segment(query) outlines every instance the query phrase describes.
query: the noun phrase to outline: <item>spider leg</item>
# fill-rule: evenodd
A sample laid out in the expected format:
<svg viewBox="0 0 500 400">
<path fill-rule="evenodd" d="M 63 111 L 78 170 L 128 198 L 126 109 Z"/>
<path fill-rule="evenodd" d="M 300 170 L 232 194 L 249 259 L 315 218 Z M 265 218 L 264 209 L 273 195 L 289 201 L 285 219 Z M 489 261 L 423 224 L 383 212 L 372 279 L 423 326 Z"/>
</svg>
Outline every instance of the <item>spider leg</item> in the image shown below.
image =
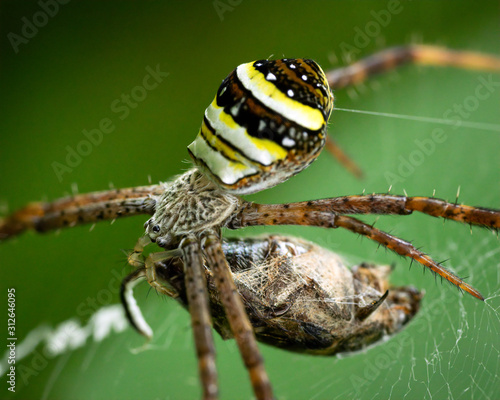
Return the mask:
<svg viewBox="0 0 500 400">
<path fill-rule="evenodd" d="M 214 399 L 218 398 L 217 373 L 215 363 L 215 352 L 213 341 L 207 290 L 200 245 L 194 236 L 189 236 L 180 243 L 179 248 L 183 256 L 186 290 L 197 352 L 201 382 L 203 389 L 203 399 Z M 142 261 L 142 250 L 150 241 L 147 236 L 143 236 L 138 241 L 129 257 L 129 263 L 139 268 L 126 277 L 122 282 L 120 293 L 121 300 L 125 310 L 127 318 L 134 328 L 149 341 L 153 334 L 152 330 L 145 320 L 133 296 L 133 288 L 139 282 L 146 279 L 155 290 L 170 297 L 176 297 L 177 293 L 162 285 L 158 279 L 157 268 L 162 262 L 178 255 L 178 250 L 159 252 L 150 254 Z"/>
<path fill-rule="evenodd" d="M 144 266 L 145 262 L 143 254 L 142 254 L 144 249 L 148 244 L 152 243 L 148 235 L 142 235 L 137 241 L 132 251 L 128 255 L 127 262 L 132 266 L 138 268 Z"/>
<path fill-rule="evenodd" d="M 209 268 L 213 273 L 216 286 L 220 294 L 227 318 L 237 343 L 244 362 L 246 367 L 249 372 L 254 392 L 257 399 L 264 400 L 273 399 L 271 386 L 266 372 L 264 368 L 263 359 L 258 348 L 254 333 L 240 297 L 239 296 L 228 265 L 224 255 L 219 237 L 214 232 L 205 232 L 203 244 L 205 257 Z"/>
<path fill-rule="evenodd" d="M 277 204 L 273 205 L 250 203 L 245 204 L 243 215 L 245 220 L 251 223 L 254 216 L 265 222 L 257 225 L 266 225 L 281 224 L 280 218 L 300 220 L 319 213 L 352 214 L 387 214 L 408 215 L 415 211 L 436 217 L 440 217 L 464 223 L 486 227 L 495 230 L 500 229 L 500 210 L 490 209 L 450 203 L 441 199 L 425 197 L 410 197 L 387 194 L 374 194 L 372 195 L 354 195 L 287 204 Z"/>
<path fill-rule="evenodd" d="M 147 339 L 147 343 L 153 338 L 153 331 L 145 319 L 133 295 L 133 290 L 135 286 L 143 280 L 147 280 L 150 285 L 163 294 L 173 298 L 178 297 L 178 293 L 158 283 L 156 268 L 162 264 L 162 262 L 178 255 L 176 250 L 154 253 L 150 255 L 145 259 L 142 255 L 143 247 L 151 242 L 147 236 L 143 236 L 138 241 L 128 260 L 131 265 L 138 268 L 123 279 L 120 289 L 120 298 L 125 311 L 126 317 L 133 328 Z"/>
<path fill-rule="evenodd" d="M 150 286 L 160 293 L 174 298 L 177 297 L 177 293 L 171 290 L 163 285 L 158 277 L 157 272 L 157 268 L 156 264 L 169 259 L 173 257 L 178 255 L 178 250 L 170 250 L 168 251 L 152 253 L 147 256 L 145 260 L 144 266 L 146 278 Z"/>
<path fill-rule="evenodd" d="M 132 252 L 128 256 L 128 263 L 132 266 L 144 272 L 138 278 L 144 275 L 151 287 L 152 287 L 159 292 L 173 298 L 177 297 L 177 293 L 169 289 L 160 283 L 157 274 L 157 263 L 159 266 L 161 262 L 179 255 L 177 249 L 161 252 L 151 253 L 145 258 L 143 254 L 144 247 L 151 243 L 150 239 L 146 234 L 138 239 Z M 133 272 L 128 278 L 133 278 L 136 272 Z"/>
<path fill-rule="evenodd" d="M 189 235 L 180 242 L 179 249 L 181 250 L 184 264 L 186 289 L 189 309 L 197 353 L 200 377 L 203 389 L 203 399 L 215 399 L 218 397 L 217 374 L 215 363 L 215 353 L 211 325 L 211 319 L 208 301 L 208 297 L 201 246 L 194 235 Z"/>
<path fill-rule="evenodd" d="M 42 202 L 32 203 L 8 216 L 0 220 L 0 240 L 8 239 L 30 229 L 41 232 L 83 224 L 141 214 L 154 214 L 155 201 L 151 196 L 161 194 L 164 189 L 161 184 L 149 186 L 103 191 L 71 196 L 46 203 Z"/>
<path fill-rule="evenodd" d="M 378 74 L 390 71 L 406 64 L 411 64 L 441 66 L 448 66 L 465 69 L 492 71 L 500 71 L 500 58 L 494 56 L 473 52 L 452 50 L 436 46 L 422 45 L 409 45 L 390 48 L 373 54 L 347 66 L 329 70 L 326 75 L 330 88 L 336 90 L 359 84 Z M 362 171 L 340 148 L 328 135 L 325 148 L 350 172 L 358 178 L 362 178 Z"/>
<path fill-rule="evenodd" d="M 461 289 L 481 300 L 485 300 L 478 291 L 428 256 L 417 249 L 410 243 L 379 230 L 354 218 L 345 216 L 336 216 L 334 224 L 338 226 L 367 237 L 400 255 L 411 258 L 423 265 Z"/>
<path fill-rule="evenodd" d="M 411 258 L 423 265 L 461 289 L 479 299 L 484 300 L 483 296 L 474 288 L 417 249 L 410 243 L 379 230 L 354 218 L 338 214 L 333 210 L 321 207 L 323 201 L 319 200 L 315 202 L 310 202 L 274 205 L 266 205 L 247 203 L 240 213 L 228 227 L 233 228 L 261 225 L 301 225 L 334 228 L 341 227 L 364 236 L 372 240 L 402 256 Z M 333 199 L 326 199 L 326 203 Z"/>
<path fill-rule="evenodd" d="M 336 142 L 332 139 L 330 135 L 327 135 L 325 145 L 327 151 L 334 156 L 341 165 L 358 179 L 363 179 L 363 172 L 359 166 L 348 156 Z"/>
<path fill-rule="evenodd" d="M 500 71 L 500 58 L 475 52 L 463 51 L 456 51 L 436 46 L 422 45 L 410 45 L 390 48 L 376 53 L 350 65 L 328 71 L 326 75 L 329 84 L 332 89 L 340 89 L 360 83 L 377 74 L 389 71 L 405 64 L 412 64 L 455 67 L 465 69 L 492 71 Z"/>
</svg>

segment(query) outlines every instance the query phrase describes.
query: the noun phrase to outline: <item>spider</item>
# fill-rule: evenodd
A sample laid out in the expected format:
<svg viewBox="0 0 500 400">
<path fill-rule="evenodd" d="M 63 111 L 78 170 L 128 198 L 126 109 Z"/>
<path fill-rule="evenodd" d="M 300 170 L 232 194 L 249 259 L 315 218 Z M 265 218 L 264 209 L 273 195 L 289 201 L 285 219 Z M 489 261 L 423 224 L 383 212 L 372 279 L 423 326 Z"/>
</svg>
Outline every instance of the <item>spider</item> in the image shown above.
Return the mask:
<svg viewBox="0 0 500 400">
<path fill-rule="evenodd" d="M 187 305 L 191 318 L 204 399 L 218 398 L 218 388 L 211 325 L 211 309 L 216 328 L 221 334 L 235 337 L 257 399 L 272 399 L 273 394 L 255 338 L 291 349 L 298 344 L 283 344 L 282 337 L 262 337 L 259 327 L 265 320 L 286 316 L 293 307 L 293 300 L 268 306 L 251 297 L 246 310 L 243 300 L 248 293 L 235 283 L 227 259 L 233 252 L 224 250 L 221 235 L 222 227 L 233 229 L 261 225 L 301 225 L 345 229 L 366 237 L 399 254 L 412 259 L 476 298 L 484 300 L 478 291 L 408 242 L 391 235 L 348 215 L 353 214 L 386 214 L 410 215 L 413 211 L 497 230 L 500 226 L 500 211 L 451 203 L 435 198 L 380 194 L 347 196 L 285 204 L 258 204 L 246 201 L 241 196 L 273 187 L 305 169 L 316 159 L 327 140 L 327 123 L 333 107 L 333 95 L 331 90 L 358 83 L 371 75 L 408 62 L 482 69 L 500 70 L 500 61 L 496 58 L 474 53 L 457 52 L 429 46 L 410 46 L 385 50 L 350 66 L 325 73 L 315 61 L 303 59 L 261 60 L 240 65 L 222 82 L 213 101 L 207 109 L 198 136 L 187 148 L 195 166 L 167 184 L 99 192 L 69 197 L 49 203 L 33 203 L 0 221 L 0 238 L 9 238 L 29 228 L 41 232 L 58 228 L 140 214 L 152 215 L 145 225 L 145 235 L 140 238 L 129 256 L 129 263 L 137 269 L 124 280 L 122 295 L 129 318 L 138 331 L 148 336 L 150 331 L 131 300 L 130 290 L 138 279 L 144 279 L 160 293 L 179 298 Z M 391 295 L 384 293 L 367 305 L 362 305 L 349 317 L 354 324 L 367 318 L 382 304 L 397 303 Z M 316 331 L 324 340 L 321 352 L 330 353 L 351 349 L 345 337 L 333 338 Z M 169 275 L 181 261 L 184 289 Z M 153 241 L 165 251 L 143 255 L 144 248 Z M 277 244 L 292 242 L 291 248 L 308 247 L 283 237 Z M 362 346 L 371 341 L 358 334 L 351 338 Z M 299 351 L 309 351 L 305 342 L 299 340 Z M 289 337 L 302 332 L 295 325 Z M 419 293 L 415 292 L 414 304 L 418 303 Z M 331 141 L 329 149 L 338 149 Z M 249 310 L 249 304 L 261 312 Z M 239 247 L 251 246 L 249 242 Z M 245 261 L 252 261 L 249 254 Z"/>
</svg>

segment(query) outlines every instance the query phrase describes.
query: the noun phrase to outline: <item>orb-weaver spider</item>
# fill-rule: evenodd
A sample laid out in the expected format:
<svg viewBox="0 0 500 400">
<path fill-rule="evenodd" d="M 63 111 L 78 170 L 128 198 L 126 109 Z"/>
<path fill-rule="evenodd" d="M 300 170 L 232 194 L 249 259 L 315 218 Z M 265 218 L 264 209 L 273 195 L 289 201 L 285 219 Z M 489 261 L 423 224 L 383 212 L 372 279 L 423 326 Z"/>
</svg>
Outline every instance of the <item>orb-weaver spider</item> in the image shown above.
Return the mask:
<svg viewBox="0 0 500 400">
<path fill-rule="evenodd" d="M 500 62 L 494 58 L 473 53 L 462 53 L 424 46 L 413 46 L 387 50 L 348 67 L 324 73 L 314 61 L 301 59 L 263 60 L 241 65 L 227 77 L 220 87 L 214 101 L 207 109 L 199 135 L 188 148 L 196 166 L 168 184 L 109 191 L 74 196 L 49 203 L 35 203 L 0 221 L 0 238 L 8 238 L 28 229 L 40 231 L 138 214 L 153 215 L 145 225 L 146 235 L 140 238 L 129 258 L 130 264 L 137 268 L 123 283 L 123 297 L 131 322 L 142 334 L 149 335 L 139 313 L 131 310 L 128 292 L 136 279 L 145 277 L 153 288 L 168 295 L 173 295 L 166 267 L 176 256 L 183 260 L 186 298 L 192 321 L 204 398 L 216 398 L 218 393 L 215 359 L 210 326 L 211 316 L 205 274 L 210 271 L 226 318 L 222 324 L 228 326 L 238 345 L 251 379 L 255 395 L 260 399 L 273 398 L 272 391 L 256 342 L 255 332 L 242 300 L 244 294 L 236 287 L 222 248 L 221 227 L 236 229 L 247 226 L 288 224 L 343 228 L 367 237 L 403 256 L 410 257 L 476 298 L 483 299 L 480 293 L 409 243 L 346 215 L 351 214 L 389 214 L 410 215 L 413 211 L 495 229 L 500 228 L 500 211 L 455 204 L 434 198 L 398 196 L 387 194 L 348 196 L 289 204 L 264 205 L 245 201 L 239 195 L 257 192 L 274 186 L 306 168 L 318 155 L 326 141 L 326 125 L 333 106 L 333 96 L 329 88 L 339 88 L 359 82 L 369 75 L 408 62 L 499 70 Z M 387 298 L 385 293 L 349 317 L 353 324 L 360 323 L 376 311 Z M 153 241 L 166 251 L 142 257 L 144 246 Z M 343 337 L 324 341 L 322 352 L 334 353 Z M 271 311 L 271 316 L 289 311 L 285 308 Z"/>
</svg>

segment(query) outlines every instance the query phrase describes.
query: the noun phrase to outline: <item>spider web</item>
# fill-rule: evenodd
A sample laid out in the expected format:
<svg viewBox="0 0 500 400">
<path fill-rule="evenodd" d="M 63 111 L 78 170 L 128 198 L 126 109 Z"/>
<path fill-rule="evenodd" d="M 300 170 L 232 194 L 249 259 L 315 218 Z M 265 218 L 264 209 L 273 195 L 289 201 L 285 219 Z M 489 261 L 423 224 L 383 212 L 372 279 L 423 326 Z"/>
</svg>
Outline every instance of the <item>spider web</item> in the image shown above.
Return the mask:
<svg viewBox="0 0 500 400">
<path fill-rule="evenodd" d="M 476 304 L 466 297 L 458 296 L 449 292 L 447 287 L 441 287 L 437 295 L 428 293 L 419 314 L 404 331 L 396 335 L 385 344 L 370 350 L 363 357 L 360 368 L 357 364 L 348 378 L 352 385 L 333 397 L 326 388 L 335 386 L 335 374 L 328 374 L 322 380 L 321 387 L 312 398 L 332 398 L 339 399 L 352 397 L 365 399 L 408 398 L 443 399 L 496 398 L 500 386 L 498 365 L 499 351 L 499 292 L 496 285 L 500 249 L 492 242 L 497 239 L 486 238 L 472 251 L 467 254 L 462 254 L 461 263 L 464 271 L 475 271 L 469 278 L 486 288 L 488 295 L 484 304 Z M 460 253 L 455 242 L 448 242 L 448 254 Z M 349 360 L 337 360 L 337 367 L 348 368 L 344 363 Z M 494 273 L 489 272 L 479 266 L 488 266 Z"/>
</svg>

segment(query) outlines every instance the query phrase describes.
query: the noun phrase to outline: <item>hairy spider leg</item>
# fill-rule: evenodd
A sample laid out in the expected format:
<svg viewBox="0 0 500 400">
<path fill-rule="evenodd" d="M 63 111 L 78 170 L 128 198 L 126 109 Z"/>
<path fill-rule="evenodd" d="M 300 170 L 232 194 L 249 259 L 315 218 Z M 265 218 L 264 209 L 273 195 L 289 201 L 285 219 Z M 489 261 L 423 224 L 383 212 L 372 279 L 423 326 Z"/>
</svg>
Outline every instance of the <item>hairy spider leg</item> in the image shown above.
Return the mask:
<svg viewBox="0 0 500 400">
<path fill-rule="evenodd" d="M 500 229 L 500 210 L 450 203 L 442 199 L 427 197 L 410 197 L 381 193 L 383 194 L 360 195 L 354 195 L 285 204 L 261 204 L 245 202 L 245 219 L 248 220 L 257 215 L 267 221 L 266 225 L 272 225 L 273 218 L 294 214 L 292 215 L 300 216 L 312 211 L 340 214 L 351 214 L 408 215 L 415 211 L 433 216 L 496 230 Z M 269 212 L 273 212 L 273 217 L 270 216 Z"/>
<path fill-rule="evenodd" d="M 208 231 L 203 234 L 203 245 L 205 257 L 209 268 L 213 272 L 215 283 L 221 298 L 231 330 L 237 343 L 245 365 L 249 373 L 254 392 L 257 399 L 262 400 L 268 400 L 273 398 L 271 385 L 264 367 L 263 358 L 260 353 L 252 326 L 247 315 L 231 274 L 230 269 L 223 252 L 219 236 L 214 232 Z"/>
<path fill-rule="evenodd" d="M 492 71 L 500 71 L 500 58 L 495 56 L 483 54 L 477 52 L 461 51 L 457 51 L 437 46 L 427 45 L 410 45 L 389 48 L 373 54 L 347 66 L 331 70 L 326 72 L 326 76 L 330 87 L 335 90 L 358 84 L 377 74 L 387 72 L 405 64 L 412 64 L 433 66 L 452 67 L 475 70 Z"/>
<path fill-rule="evenodd" d="M 202 253 L 199 242 L 194 235 L 189 235 L 180 242 L 178 250 L 151 253 L 144 259 L 142 254 L 144 247 L 152 241 L 145 235 L 138 240 L 128 259 L 130 265 L 138 268 L 124 279 L 121 286 L 121 298 L 128 320 L 135 329 L 149 340 L 152 338 L 152 331 L 144 318 L 133 297 L 133 287 L 140 281 L 146 279 L 149 285 L 159 292 L 173 298 L 177 297 L 177 293 L 162 285 L 157 274 L 158 265 L 176 256 L 182 255 L 184 266 L 184 274 L 188 304 L 197 355 L 200 378 L 203 392 L 203 399 L 209 400 L 218 398 L 217 372 L 215 362 L 215 353 L 211 325 L 211 319 Z"/>
<path fill-rule="evenodd" d="M 32 203 L 3 219 L 0 218 L 0 240 L 8 239 L 30 229 L 41 232 L 62 228 L 71 227 L 82 224 L 114 219 L 129 216 L 154 213 L 155 202 L 152 196 L 161 194 L 165 190 L 163 184 L 123 189 L 115 189 L 65 197 L 51 202 L 42 202 Z"/>
<path fill-rule="evenodd" d="M 212 333 L 211 318 L 208 299 L 208 295 L 201 247 L 199 242 L 195 235 L 189 235 L 182 240 L 179 246 L 184 264 L 185 280 L 189 310 L 196 349 L 201 383 L 203 390 L 203 399 L 209 400 L 218 398 L 217 372 L 215 362 L 215 351 Z"/>
<path fill-rule="evenodd" d="M 417 249 L 410 243 L 379 230 L 354 218 L 345 216 L 340 214 L 390 214 L 409 215 L 414 210 L 434 216 L 486 227 L 497 230 L 500 226 L 500 211 L 454 204 L 436 198 L 394 196 L 390 195 L 379 194 L 368 196 L 351 196 L 288 204 L 259 204 L 247 202 L 238 215 L 230 223 L 228 227 L 235 229 L 248 226 L 263 225 L 303 225 L 333 228 L 341 227 L 369 238 L 400 255 L 411 258 L 423 265 L 466 292 L 479 299 L 484 300 L 483 296 L 476 290 L 428 256 Z"/>
<path fill-rule="evenodd" d="M 475 52 L 450 50 L 442 47 L 425 45 L 409 45 L 385 49 L 362 59 L 345 67 L 336 68 L 326 72 L 328 83 L 332 90 L 342 89 L 359 84 L 378 74 L 388 72 L 406 64 L 411 64 L 460 68 L 465 69 L 489 71 L 500 71 L 500 58 Z M 358 178 L 362 178 L 362 170 L 345 153 L 331 138 L 328 134 L 326 140 L 326 150 L 334 156 L 341 165 Z"/>
<path fill-rule="evenodd" d="M 224 255 L 219 237 L 213 232 L 206 232 L 203 236 L 204 252 L 207 265 L 212 272 L 232 331 L 240 349 L 244 363 L 249 372 L 254 391 L 258 399 L 272 399 L 272 391 L 257 344 L 253 330 L 240 298 Z M 214 399 L 218 397 L 217 382 L 217 375 L 215 367 L 215 353 L 211 328 L 211 321 L 205 275 L 203 269 L 203 261 L 200 244 L 195 235 L 190 235 L 181 240 L 179 246 L 184 264 L 185 280 L 189 309 L 197 352 L 204 399 Z M 125 308 L 127 317 L 137 331 L 148 338 L 152 336 L 151 330 L 145 321 L 132 296 L 132 289 L 138 279 L 146 279 L 151 286 L 161 293 L 175 298 L 177 294 L 162 285 L 157 276 L 156 269 L 160 263 L 177 255 L 177 250 L 149 254 L 142 262 L 142 251 L 150 241 L 147 236 L 143 236 L 138 241 L 129 257 L 129 264 L 140 268 L 125 278 L 122 284 L 121 298 Z"/>
<path fill-rule="evenodd" d="M 377 229 L 354 218 L 341 215 L 331 212 L 311 211 L 295 213 L 286 209 L 284 213 L 274 208 L 268 211 L 264 206 L 259 212 L 251 211 L 251 216 L 246 215 L 246 210 L 241 213 L 242 219 L 238 222 L 240 227 L 254 226 L 259 225 L 297 225 L 316 226 L 328 228 L 336 228 L 341 227 L 369 238 L 400 255 L 411 258 L 444 278 L 453 284 L 479 299 L 484 300 L 483 296 L 475 289 L 433 260 L 425 254 L 418 250 L 410 243 Z"/>
</svg>

